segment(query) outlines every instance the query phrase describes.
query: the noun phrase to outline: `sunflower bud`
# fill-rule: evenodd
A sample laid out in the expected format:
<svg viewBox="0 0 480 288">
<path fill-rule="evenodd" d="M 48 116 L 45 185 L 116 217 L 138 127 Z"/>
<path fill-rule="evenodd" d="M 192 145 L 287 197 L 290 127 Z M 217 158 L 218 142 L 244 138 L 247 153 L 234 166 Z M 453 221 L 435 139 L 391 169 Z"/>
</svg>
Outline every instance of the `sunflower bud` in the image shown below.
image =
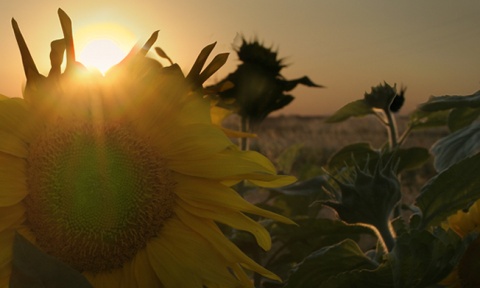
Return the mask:
<svg viewBox="0 0 480 288">
<path fill-rule="evenodd" d="M 390 107 L 397 95 L 396 84 L 392 87 L 388 83 L 384 82 L 384 85 L 380 84 L 372 88 L 370 93 L 365 93 L 364 98 L 368 105 L 374 108 L 383 109 L 381 110 L 387 111 Z"/>
<path fill-rule="evenodd" d="M 367 168 L 362 169 L 358 166 L 355 166 L 354 179 L 350 181 L 345 181 L 335 180 L 340 188 L 341 195 L 341 201 L 337 202 L 329 201 L 323 203 L 335 209 L 343 220 L 349 223 L 364 223 L 373 225 L 379 229 L 384 228 L 394 207 L 401 200 L 400 182 L 396 176 L 395 169 L 390 163 L 383 165 L 380 159 L 371 174 Z"/>
</svg>

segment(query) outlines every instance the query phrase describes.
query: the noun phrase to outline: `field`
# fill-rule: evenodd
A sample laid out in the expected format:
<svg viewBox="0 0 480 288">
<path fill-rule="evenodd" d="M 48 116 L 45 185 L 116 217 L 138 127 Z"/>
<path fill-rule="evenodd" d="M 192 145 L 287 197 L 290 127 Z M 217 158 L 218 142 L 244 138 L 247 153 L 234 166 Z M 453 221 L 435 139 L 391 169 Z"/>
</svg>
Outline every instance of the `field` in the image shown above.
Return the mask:
<svg viewBox="0 0 480 288">
<path fill-rule="evenodd" d="M 353 118 L 340 123 L 331 124 L 325 123 L 326 117 L 320 116 L 314 117 L 292 116 L 279 116 L 275 117 L 268 117 L 256 130 L 257 138 L 251 139 L 250 149 L 260 152 L 271 160 L 277 167 L 279 171 L 297 176 L 300 179 L 307 179 L 321 173 L 321 168 L 335 152 L 347 145 L 359 142 L 368 142 L 375 148 L 381 147 L 387 139 L 386 129 L 373 117 Z M 411 203 L 425 182 L 435 174 L 431 161 L 419 169 L 404 172 L 402 176 L 404 203 Z M 412 132 L 403 147 L 415 146 L 429 148 L 437 140 L 447 134 L 446 128 L 440 128 Z M 238 129 L 239 118 L 233 116 L 225 120 L 224 125 L 233 129 Z M 407 117 L 397 117 L 400 134 L 405 129 L 408 119 Z M 284 162 L 293 164 L 285 167 Z"/>
</svg>

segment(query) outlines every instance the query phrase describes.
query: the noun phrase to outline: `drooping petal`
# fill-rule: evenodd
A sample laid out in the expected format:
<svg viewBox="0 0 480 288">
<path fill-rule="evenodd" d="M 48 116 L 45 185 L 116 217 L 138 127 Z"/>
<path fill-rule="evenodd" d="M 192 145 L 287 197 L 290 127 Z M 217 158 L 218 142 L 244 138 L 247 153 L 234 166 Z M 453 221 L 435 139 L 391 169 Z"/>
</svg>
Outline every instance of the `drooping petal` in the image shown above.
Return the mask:
<svg viewBox="0 0 480 288">
<path fill-rule="evenodd" d="M 132 273 L 134 276 L 136 281 L 139 288 L 146 287 L 162 287 L 162 285 L 154 270 L 150 261 L 147 254 L 146 249 L 140 250 L 132 261 Z"/>
<path fill-rule="evenodd" d="M 271 187 L 280 186 L 293 183 L 296 179 L 290 176 L 280 176 L 276 175 L 276 170 L 272 163 L 264 156 L 254 151 L 240 151 L 236 146 L 232 145 L 221 152 L 206 158 L 193 161 L 186 161 L 182 159 L 172 159 L 169 163 L 171 169 L 183 174 L 200 177 L 215 179 L 222 179 L 222 181 L 230 181 L 234 183 L 244 179 L 254 181 Z"/>
<path fill-rule="evenodd" d="M 166 288 L 182 287 L 201 288 L 208 282 L 215 283 L 221 287 L 238 287 L 238 282 L 228 270 L 226 261 L 215 250 L 203 237 L 204 236 L 195 232 L 190 229 L 177 219 L 172 218 L 165 225 L 164 229 L 157 238 L 152 239 L 147 247 L 147 251 L 154 270 Z"/>
<path fill-rule="evenodd" d="M 224 207 L 224 208 L 253 214 L 268 218 L 288 224 L 294 224 L 294 222 L 287 218 L 280 215 L 260 208 L 250 203 L 241 197 L 236 191 L 217 182 L 205 179 L 191 177 L 180 175 L 176 175 L 178 185 L 176 193 L 181 199 L 192 205 L 206 205 L 214 209 Z"/>
<path fill-rule="evenodd" d="M 265 250 L 269 250 L 271 247 L 271 239 L 269 233 L 262 225 L 248 217 L 238 211 L 231 210 L 220 207 L 199 204 L 194 202 L 188 204 L 182 200 L 177 200 L 177 203 L 186 210 L 195 215 L 202 218 L 214 220 L 214 221 L 228 225 L 231 227 L 236 229 L 250 232 L 256 239 L 257 243 Z"/>
<path fill-rule="evenodd" d="M 199 234 L 204 236 L 218 251 L 225 259 L 231 263 L 238 263 L 243 267 L 252 271 L 254 271 L 268 278 L 279 281 L 282 281 L 278 276 L 266 269 L 251 259 L 240 250 L 240 249 L 227 239 L 213 221 L 206 221 L 194 216 L 180 207 L 176 208 L 175 212 L 179 219 L 186 225 Z"/>
</svg>

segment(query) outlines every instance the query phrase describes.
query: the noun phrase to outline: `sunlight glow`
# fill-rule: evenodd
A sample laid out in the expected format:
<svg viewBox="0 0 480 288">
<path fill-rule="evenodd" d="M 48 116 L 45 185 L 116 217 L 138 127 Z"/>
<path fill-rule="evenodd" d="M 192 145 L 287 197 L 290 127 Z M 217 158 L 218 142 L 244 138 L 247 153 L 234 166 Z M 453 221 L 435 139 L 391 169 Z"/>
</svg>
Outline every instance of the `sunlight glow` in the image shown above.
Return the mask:
<svg viewBox="0 0 480 288">
<path fill-rule="evenodd" d="M 111 67 L 119 62 L 125 57 L 135 44 L 136 40 L 134 35 L 124 27 L 117 24 L 109 23 L 91 23 L 82 27 L 74 33 L 76 42 L 75 45 L 77 52 L 77 60 L 88 68 L 98 69 L 103 75 Z"/>
<path fill-rule="evenodd" d="M 97 68 L 103 75 L 111 67 L 119 62 L 125 57 L 128 52 L 121 49 L 119 45 L 113 41 L 109 39 L 103 38 L 94 39 L 88 43 L 80 52 L 77 60 L 89 68 Z"/>
</svg>

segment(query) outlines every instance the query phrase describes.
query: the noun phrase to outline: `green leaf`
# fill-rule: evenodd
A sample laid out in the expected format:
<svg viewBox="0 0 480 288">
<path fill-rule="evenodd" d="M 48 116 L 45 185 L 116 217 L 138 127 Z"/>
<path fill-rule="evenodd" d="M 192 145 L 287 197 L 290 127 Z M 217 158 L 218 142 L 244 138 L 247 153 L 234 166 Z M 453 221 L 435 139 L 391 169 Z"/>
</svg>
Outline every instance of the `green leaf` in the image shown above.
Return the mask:
<svg viewBox="0 0 480 288">
<path fill-rule="evenodd" d="M 398 173 L 408 170 L 420 168 L 424 164 L 425 164 L 430 157 L 430 153 L 429 153 L 428 149 L 421 147 L 409 147 L 411 148 L 399 149 L 395 152 L 388 153 L 383 157 L 387 159 L 393 155 L 394 155 L 395 159 L 393 159 L 394 163 L 399 159 L 397 170 L 397 174 Z"/>
<path fill-rule="evenodd" d="M 378 267 L 374 262 L 364 255 L 357 243 L 349 239 L 345 240 L 332 246 L 323 248 L 313 253 L 304 259 L 293 271 L 286 284 L 285 288 L 309 288 L 322 287 L 323 283 L 332 277 L 348 271 L 368 269 L 372 270 Z"/>
<path fill-rule="evenodd" d="M 279 241 L 291 243 L 294 242 L 299 241 L 305 244 L 309 243 L 313 249 L 318 249 L 324 246 L 333 244 L 348 238 L 355 240 L 359 240 L 361 234 L 368 234 L 376 237 L 376 233 L 369 225 L 349 224 L 343 221 L 324 218 L 309 218 L 303 217 L 301 218 L 294 218 L 294 220 L 299 226 L 290 225 L 274 222 L 270 229 L 272 236 L 277 237 Z"/>
<path fill-rule="evenodd" d="M 389 288 L 393 287 L 392 278 L 392 274 L 390 266 L 382 263 L 379 267 L 373 270 L 361 269 L 357 269 L 344 272 L 336 275 L 323 282 L 321 288 L 337 288 L 341 287 L 356 288 Z"/>
<path fill-rule="evenodd" d="M 14 239 L 13 248 L 12 272 L 9 287 L 14 288 L 29 288 L 33 287 L 44 288 L 62 288 L 66 287 L 79 288 L 92 288 L 92 286 L 81 273 L 40 250 L 19 234 L 16 234 Z"/>
<path fill-rule="evenodd" d="M 420 105 L 419 108 L 424 111 L 430 112 L 455 108 L 463 108 L 467 107 L 472 108 L 476 108 L 480 107 L 480 90 L 471 95 L 465 96 L 457 96 L 459 95 L 452 96 L 448 95 L 444 96 L 434 96 L 429 99 L 426 103 Z"/>
<path fill-rule="evenodd" d="M 448 120 L 448 126 L 451 131 L 454 132 L 463 128 L 469 125 L 474 121 L 480 116 L 480 109 L 476 109 L 468 107 L 460 107 L 462 108 L 457 108 L 453 109 L 449 115 Z"/>
<path fill-rule="evenodd" d="M 418 130 L 437 127 L 441 127 L 447 125 L 447 123 L 450 111 L 446 110 L 431 112 L 427 112 L 420 110 L 416 110 L 410 114 L 409 125 L 412 130 Z"/>
<path fill-rule="evenodd" d="M 373 109 L 366 103 L 364 99 L 360 99 L 349 103 L 344 106 L 337 111 L 331 116 L 326 119 L 326 123 L 335 123 L 344 121 L 352 117 L 360 117 L 374 113 Z"/>
<path fill-rule="evenodd" d="M 300 150 L 305 146 L 301 143 L 297 143 L 290 146 L 283 150 L 279 156 L 277 157 L 276 161 L 279 172 L 283 174 L 290 174 L 292 168 L 295 161 L 296 161 L 298 154 L 299 156 Z"/>
<path fill-rule="evenodd" d="M 480 178 L 478 174 L 480 170 L 480 152 L 453 165 L 430 180 L 426 185 L 422 187 L 421 192 L 416 201 L 417 205 L 421 210 L 423 216 L 420 225 L 420 229 L 431 227 L 439 224 L 448 217 L 459 210 L 467 208 L 476 200 L 480 198 Z"/>
<path fill-rule="evenodd" d="M 294 184 L 278 188 L 274 188 L 270 190 L 272 190 L 279 193 L 290 196 L 299 196 L 303 197 L 307 196 L 311 196 L 317 199 L 319 198 L 324 199 L 330 199 L 330 197 L 321 197 L 325 193 L 323 187 L 331 187 L 328 175 L 320 175 L 304 181 L 294 183 Z"/>
<path fill-rule="evenodd" d="M 462 239 L 452 230 L 446 231 L 440 228 L 436 228 L 431 232 L 424 230 L 414 230 L 409 233 L 405 233 L 398 237 L 394 248 L 388 256 L 388 263 L 393 273 L 393 277 L 394 287 L 424 288 L 435 284 L 446 277 L 457 263 L 466 248 L 462 243 Z"/>
<path fill-rule="evenodd" d="M 441 171 L 445 169 L 467 157 L 477 153 L 480 149 L 480 124 L 476 123 L 455 132 L 439 140 L 432 146 L 431 150 L 435 157 L 434 164 L 437 171 Z"/>
<path fill-rule="evenodd" d="M 369 160 L 378 159 L 380 153 L 371 147 L 370 143 L 360 142 L 362 143 L 356 143 L 345 146 L 340 150 L 333 155 L 328 162 L 328 166 L 330 170 L 339 169 L 346 166 L 352 166 L 357 164 L 361 167 Z"/>
</svg>

